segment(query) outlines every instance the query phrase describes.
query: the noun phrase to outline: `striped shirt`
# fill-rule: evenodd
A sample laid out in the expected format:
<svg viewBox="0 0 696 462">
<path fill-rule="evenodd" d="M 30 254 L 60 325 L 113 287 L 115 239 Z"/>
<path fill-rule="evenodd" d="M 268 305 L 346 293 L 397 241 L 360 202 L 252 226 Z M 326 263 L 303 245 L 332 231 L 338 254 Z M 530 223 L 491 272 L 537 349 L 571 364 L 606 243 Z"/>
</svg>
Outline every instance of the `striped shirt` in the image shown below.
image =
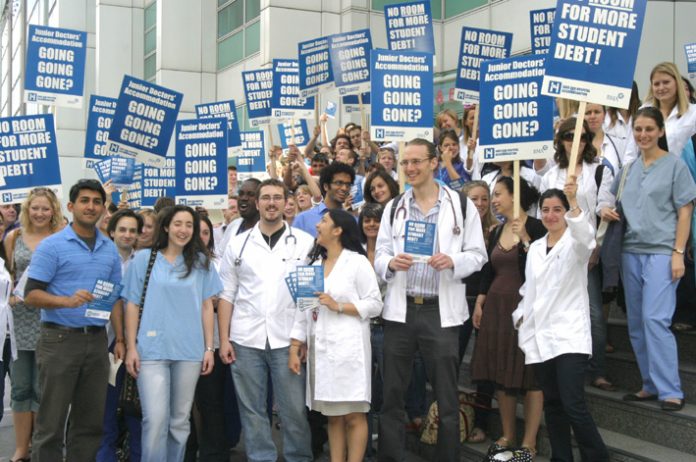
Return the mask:
<svg viewBox="0 0 696 462">
<path fill-rule="evenodd" d="M 429 265 L 424 263 L 414 263 L 407 272 L 407 280 L 408 282 L 407 295 L 411 296 L 434 297 L 439 295 L 439 273 Z M 444 188 L 440 187 L 438 199 L 434 206 L 424 215 L 418 206 L 414 197 L 410 196 L 409 207 L 409 219 L 419 221 L 430 223 L 437 225 L 439 213 L 443 198 L 445 193 Z M 439 243 L 436 238 L 434 253 L 439 253 Z"/>
</svg>

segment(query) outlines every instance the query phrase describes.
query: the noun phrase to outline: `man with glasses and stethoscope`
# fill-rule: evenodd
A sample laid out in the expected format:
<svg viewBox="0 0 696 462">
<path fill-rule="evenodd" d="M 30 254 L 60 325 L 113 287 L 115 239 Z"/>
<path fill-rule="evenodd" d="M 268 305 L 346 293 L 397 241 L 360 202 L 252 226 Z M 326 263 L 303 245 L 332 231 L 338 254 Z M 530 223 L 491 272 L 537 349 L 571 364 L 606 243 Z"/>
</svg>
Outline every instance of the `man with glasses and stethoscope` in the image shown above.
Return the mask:
<svg viewBox="0 0 696 462">
<path fill-rule="evenodd" d="M 380 420 L 379 461 L 402 461 L 404 453 L 404 397 L 409 383 L 415 352 L 420 350 L 439 408 L 437 460 L 460 460 L 459 421 L 459 408 L 457 388 L 459 327 L 467 320 L 466 288 L 462 279 L 481 269 L 488 259 L 479 216 L 473 203 L 457 192 L 436 182 L 433 173 L 439 167 L 434 145 L 425 139 L 414 139 L 408 143 L 399 164 L 412 188 L 386 205 L 376 244 L 375 271 L 388 284 L 383 313 L 384 325 L 384 400 Z M 418 263 L 404 251 L 404 231 L 409 221 L 424 222 L 436 226 L 433 254 L 426 262 Z M 466 215 L 462 214 L 461 199 L 466 200 Z M 395 214 L 386 213 L 395 206 Z"/>
<path fill-rule="evenodd" d="M 230 364 L 239 406 L 247 457 L 251 460 L 277 460 L 276 450 L 271 435 L 271 427 L 266 411 L 267 379 L 269 371 L 274 385 L 274 395 L 282 422 L 284 460 L 291 462 L 312 460 L 310 433 L 305 410 L 305 375 L 294 375 L 287 367 L 291 332 L 296 308 L 284 279 L 299 265 L 305 264 L 307 256 L 313 245 L 313 238 L 299 229 L 290 227 L 283 220 L 283 212 L 289 191 L 280 180 L 268 179 L 258 186 L 256 204 L 260 217 L 259 222 L 250 230 L 231 239 L 226 249 L 221 263 L 220 274 L 224 287 L 218 306 L 218 319 L 220 338 L 220 356 L 226 364 Z"/>
</svg>

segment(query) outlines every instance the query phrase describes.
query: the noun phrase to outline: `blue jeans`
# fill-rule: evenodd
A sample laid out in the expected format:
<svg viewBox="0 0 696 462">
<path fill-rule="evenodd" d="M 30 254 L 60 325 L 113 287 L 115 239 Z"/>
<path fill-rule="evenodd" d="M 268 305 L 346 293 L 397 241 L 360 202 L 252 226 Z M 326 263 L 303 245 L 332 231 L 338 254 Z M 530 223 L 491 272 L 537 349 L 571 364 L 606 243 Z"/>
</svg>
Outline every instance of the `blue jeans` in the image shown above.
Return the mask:
<svg viewBox="0 0 696 462">
<path fill-rule="evenodd" d="M 17 353 L 17 359 L 11 363 L 11 383 L 12 387 L 11 392 L 11 407 L 14 412 L 37 412 L 39 407 L 39 399 L 40 395 L 38 377 L 38 366 L 36 362 L 35 351 L 27 350 L 19 350 Z"/>
<path fill-rule="evenodd" d="M 190 430 L 189 419 L 202 362 L 161 360 L 158 361 L 142 361 L 137 380 L 143 414 L 142 425 L 142 460 L 149 462 L 175 462 L 183 460 L 188 436 Z"/>
<path fill-rule="evenodd" d="M 305 394 L 306 378 L 304 370 L 300 375 L 293 374 L 288 367 L 289 348 L 270 349 L 268 342 L 264 350 L 245 347 L 235 343 L 236 362 L 232 363 L 231 369 L 238 401 L 247 458 L 251 462 L 276 462 L 277 452 L 271 436 L 271 427 L 267 412 L 268 374 L 270 370 L 277 405 L 282 424 L 284 459 L 288 462 L 304 461 L 309 462 L 313 460 L 311 448 L 310 431 L 305 410 Z"/>
<path fill-rule="evenodd" d="M 678 357 L 676 340 L 670 329 L 671 321 L 675 309 L 677 282 L 671 281 L 671 255 L 622 253 L 621 277 L 624 285 L 627 308 L 627 316 L 630 339 L 638 364 L 643 382 L 643 390 L 651 394 L 658 394 L 660 400 L 672 398 L 684 399 L 678 369 Z"/>
</svg>

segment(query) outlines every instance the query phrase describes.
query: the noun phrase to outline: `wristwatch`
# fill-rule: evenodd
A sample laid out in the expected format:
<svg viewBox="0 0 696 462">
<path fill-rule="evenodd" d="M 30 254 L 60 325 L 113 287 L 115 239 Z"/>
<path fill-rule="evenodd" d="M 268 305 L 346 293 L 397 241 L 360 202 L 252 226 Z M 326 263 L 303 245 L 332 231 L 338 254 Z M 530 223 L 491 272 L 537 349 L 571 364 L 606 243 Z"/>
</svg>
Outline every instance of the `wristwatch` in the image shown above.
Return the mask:
<svg viewBox="0 0 696 462">
<path fill-rule="evenodd" d="M 682 249 L 679 249 L 675 247 L 673 248 L 673 252 L 676 252 L 677 254 L 684 255 L 685 253 L 686 252 Z"/>
<path fill-rule="evenodd" d="M 338 305 L 337 310 L 338 314 L 343 314 L 344 310 L 344 306 L 342 302 L 339 302 Z"/>
<path fill-rule="evenodd" d="M 213 347 L 208 347 L 210 346 L 206 347 L 205 351 L 208 352 L 213 352 L 215 351 Z"/>
</svg>

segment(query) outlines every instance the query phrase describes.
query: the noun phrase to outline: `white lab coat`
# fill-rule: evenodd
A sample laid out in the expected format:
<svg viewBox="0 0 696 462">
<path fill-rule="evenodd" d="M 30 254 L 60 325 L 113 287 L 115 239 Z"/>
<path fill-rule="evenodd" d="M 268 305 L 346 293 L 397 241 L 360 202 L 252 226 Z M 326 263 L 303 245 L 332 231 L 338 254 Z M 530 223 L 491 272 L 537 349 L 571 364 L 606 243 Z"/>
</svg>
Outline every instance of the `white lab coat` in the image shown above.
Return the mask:
<svg viewBox="0 0 696 462">
<path fill-rule="evenodd" d="M 675 106 L 665 121 L 665 129 L 667 142 L 670 153 L 680 156 L 690 139 L 696 132 L 696 104 L 689 104 L 689 109 L 681 117 L 677 117 L 678 108 Z M 632 135 L 627 142 L 623 163 L 625 165 L 633 161 L 640 155 L 640 151 Z M 641 107 L 647 107 L 652 106 L 651 104 L 646 104 Z"/>
<path fill-rule="evenodd" d="M 532 243 L 528 252 L 525 274 L 526 281 L 520 292 L 524 297 L 511 317 L 515 326 L 522 319 L 518 334 L 519 345 L 525 355 L 525 364 L 540 363 L 564 354 L 575 353 L 591 355 L 592 347 L 590 324 L 589 299 L 587 285 L 587 268 L 590 255 L 595 247 L 594 232 L 583 211 L 578 217 L 571 218 L 566 214 L 567 230 L 547 255 L 547 236 Z"/>
<path fill-rule="evenodd" d="M 466 285 L 460 280 L 481 269 L 488 259 L 479 214 L 471 200 L 467 199 L 466 222 L 462 225 L 463 221 L 459 193 L 446 186 L 439 185 L 450 194 L 444 194 L 439 212 L 437 226 L 437 240 L 439 251 L 452 258 L 455 268 L 439 271 L 439 309 L 442 328 L 462 325 L 469 317 L 466 301 Z M 385 320 L 406 323 L 406 303 L 407 271 L 391 272 L 388 268 L 389 262 L 395 255 L 404 253 L 404 237 L 405 223 L 409 218 L 409 202 L 413 196 L 413 190 L 409 189 L 402 197 L 394 216 L 393 227 L 390 221 L 390 212 L 393 200 L 387 203 L 381 222 L 376 245 L 375 260 L 375 269 L 378 276 L 388 283 L 382 316 Z M 459 235 L 453 234 L 456 216 L 456 224 L 462 229 Z M 406 213 L 398 212 L 402 204 Z"/>
<path fill-rule="evenodd" d="M 233 237 L 228 244 L 220 265 L 220 275 L 224 289 L 219 297 L 233 304 L 229 340 L 249 348 L 265 349 L 267 340 L 271 349 L 287 347 L 290 343 L 290 331 L 293 325 L 295 312 L 295 305 L 284 278 L 299 265 L 305 264 L 307 256 L 313 245 L 313 238 L 301 230 L 292 227 L 292 234 L 298 242 L 294 244 L 287 227 L 272 250 L 261 233 L 258 224 L 251 230 Z M 242 261 L 238 267 L 235 263 L 238 257 Z M 249 238 L 244 246 L 247 235 Z"/>
<path fill-rule="evenodd" d="M 13 361 L 17 359 L 17 350 L 15 340 L 12 310 L 9 304 L 9 299 L 12 292 L 12 280 L 10 274 L 6 269 L 4 260 L 0 257 L 0 361 L 2 360 L 4 351 L 5 340 L 8 334 L 10 339 L 11 357 Z M 7 364 L 6 368 L 11 365 Z"/>
<path fill-rule="evenodd" d="M 338 302 L 354 304 L 361 316 L 339 314 L 323 306 L 319 306 L 316 323 L 313 319 L 311 310 L 296 312 L 294 325 L 291 334 L 292 338 L 306 343 L 313 333 L 315 337 L 315 366 L 314 400 L 333 402 L 355 401 L 369 402 L 371 398 L 371 367 L 370 318 L 379 315 L 382 310 L 382 302 L 376 275 L 368 259 L 360 254 L 344 249 L 337 260 L 333 269 L 324 282 L 324 291 Z M 311 408 L 312 397 L 308 385 L 306 399 L 307 405 Z"/>
</svg>

